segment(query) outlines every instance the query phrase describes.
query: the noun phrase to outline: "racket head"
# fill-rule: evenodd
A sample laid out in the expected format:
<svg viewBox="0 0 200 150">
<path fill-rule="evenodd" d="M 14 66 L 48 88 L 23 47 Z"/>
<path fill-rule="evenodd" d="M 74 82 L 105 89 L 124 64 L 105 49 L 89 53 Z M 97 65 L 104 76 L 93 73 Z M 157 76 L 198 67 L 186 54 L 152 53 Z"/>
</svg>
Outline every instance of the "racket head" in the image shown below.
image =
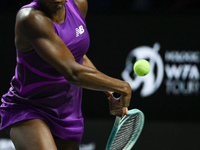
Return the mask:
<svg viewBox="0 0 200 150">
<path fill-rule="evenodd" d="M 106 146 L 106 150 L 130 150 L 136 142 L 140 135 L 144 125 L 144 120 L 145 120 L 143 112 L 138 109 L 133 109 L 128 111 L 128 116 L 125 116 L 121 119 L 120 117 L 116 117 L 115 122 L 113 127 L 109 138 Z"/>
</svg>

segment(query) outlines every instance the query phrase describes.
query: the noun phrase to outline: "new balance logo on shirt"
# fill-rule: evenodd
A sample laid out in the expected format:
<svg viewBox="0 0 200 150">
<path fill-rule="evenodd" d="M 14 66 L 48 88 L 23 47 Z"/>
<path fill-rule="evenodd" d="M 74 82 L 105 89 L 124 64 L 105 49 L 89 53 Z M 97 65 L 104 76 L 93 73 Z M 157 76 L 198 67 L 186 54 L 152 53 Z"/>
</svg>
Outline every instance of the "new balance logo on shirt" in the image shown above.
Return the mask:
<svg viewBox="0 0 200 150">
<path fill-rule="evenodd" d="M 84 29 L 82 25 L 75 29 L 76 31 L 76 37 L 77 37 L 84 33 Z"/>
</svg>

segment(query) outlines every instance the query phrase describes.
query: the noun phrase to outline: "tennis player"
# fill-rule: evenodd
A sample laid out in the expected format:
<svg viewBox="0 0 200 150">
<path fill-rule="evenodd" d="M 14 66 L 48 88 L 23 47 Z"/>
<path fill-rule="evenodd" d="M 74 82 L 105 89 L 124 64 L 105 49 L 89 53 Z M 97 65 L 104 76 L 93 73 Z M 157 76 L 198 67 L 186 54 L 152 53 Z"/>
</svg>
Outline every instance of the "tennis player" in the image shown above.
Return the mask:
<svg viewBox="0 0 200 150">
<path fill-rule="evenodd" d="M 73 150 L 78 149 L 83 134 L 84 124 L 81 110 L 82 92 L 82 88 L 106 92 L 110 100 L 110 111 L 112 115 L 122 116 L 127 114 L 127 108 L 129 105 L 131 97 L 131 89 L 128 83 L 108 76 L 98 71 L 86 55 L 90 41 L 84 18 L 86 17 L 87 9 L 87 0 L 36 0 L 21 8 L 17 14 L 16 18 L 15 33 L 15 41 L 17 57 L 17 62 L 15 74 L 11 81 L 11 86 L 8 92 L 2 96 L 2 104 L 0 108 L 1 118 L 1 123 L 0 130 L 10 126 L 10 136 L 17 150 Z M 113 100 L 112 91 L 121 94 L 121 101 L 117 102 Z"/>
</svg>

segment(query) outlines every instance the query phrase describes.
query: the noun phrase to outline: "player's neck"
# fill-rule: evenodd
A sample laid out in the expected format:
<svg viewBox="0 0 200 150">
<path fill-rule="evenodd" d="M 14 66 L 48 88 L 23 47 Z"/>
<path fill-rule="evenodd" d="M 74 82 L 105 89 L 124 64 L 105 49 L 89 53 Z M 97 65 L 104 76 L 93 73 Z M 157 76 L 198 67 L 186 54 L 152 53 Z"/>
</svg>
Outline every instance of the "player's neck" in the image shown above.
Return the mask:
<svg viewBox="0 0 200 150">
<path fill-rule="evenodd" d="M 49 16 L 52 20 L 53 21 L 58 24 L 60 24 L 64 22 L 66 17 L 66 12 L 65 7 L 62 8 L 49 14 L 51 16 Z"/>
</svg>

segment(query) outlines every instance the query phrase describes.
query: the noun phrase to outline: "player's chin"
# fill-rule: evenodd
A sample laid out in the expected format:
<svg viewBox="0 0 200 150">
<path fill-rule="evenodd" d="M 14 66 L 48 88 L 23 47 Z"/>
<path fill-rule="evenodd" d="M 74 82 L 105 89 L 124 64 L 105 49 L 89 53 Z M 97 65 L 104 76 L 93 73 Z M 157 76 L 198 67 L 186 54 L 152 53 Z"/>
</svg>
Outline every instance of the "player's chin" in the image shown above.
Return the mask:
<svg viewBox="0 0 200 150">
<path fill-rule="evenodd" d="M 57 11 L 63 8 L 61 7 L 63 6 L 58 5 L 56 6 L 54 6 L 50 9 L 53 11 Z"/>
<path fill-rule="evenodd" d="M 58 10 L 59 10 L 63 8 L 65 3 L 66 2 L 53 2 L 49 4 L 52 6 L 50 6 L 52 10 L 55 10 L 53 11 Z"/>
</svg>

